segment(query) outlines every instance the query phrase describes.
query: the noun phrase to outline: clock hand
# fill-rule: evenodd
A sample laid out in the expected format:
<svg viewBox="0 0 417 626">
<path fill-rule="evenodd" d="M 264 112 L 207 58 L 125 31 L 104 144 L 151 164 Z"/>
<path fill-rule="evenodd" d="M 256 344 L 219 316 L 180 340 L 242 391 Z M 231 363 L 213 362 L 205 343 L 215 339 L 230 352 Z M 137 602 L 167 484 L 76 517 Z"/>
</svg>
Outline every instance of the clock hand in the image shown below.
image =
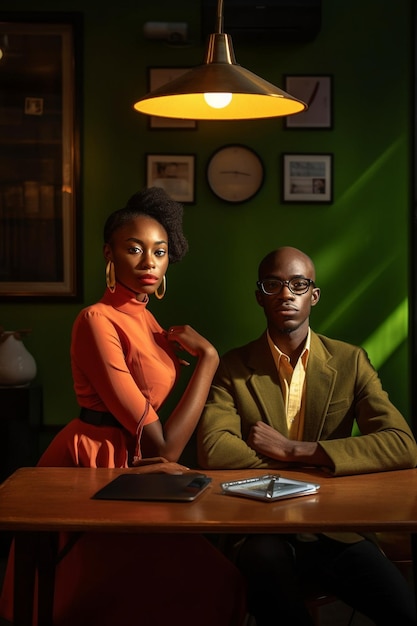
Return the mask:
<svg viewBox="0 0 417 626">
<path fill-rule="evenodd" d="M 251 174 L 246 172 L 242 172 L 235 170 L 224 170 L 219 173 L 224 174 L 232 174 L 246 176 L 251 176 Z"/>
</svg>

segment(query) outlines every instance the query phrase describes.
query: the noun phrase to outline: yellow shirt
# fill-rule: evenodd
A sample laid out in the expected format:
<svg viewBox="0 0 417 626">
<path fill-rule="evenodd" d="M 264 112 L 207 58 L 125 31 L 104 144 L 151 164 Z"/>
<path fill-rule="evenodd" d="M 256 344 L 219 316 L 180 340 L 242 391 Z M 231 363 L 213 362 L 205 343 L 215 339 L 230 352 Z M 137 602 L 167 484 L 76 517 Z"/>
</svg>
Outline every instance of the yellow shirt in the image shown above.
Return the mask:
<svg viewBox="0 0 417 626">
<path fill-rule="evenodd" d="M 305 376 L 310 350 L 311 333 L 309 328 L 304 348 L 294 368 L 292 366 L 289 357 L 285 354 L 276 346 L 267 331 L 268 341 L 278 373 L 283 394 L 287 421 L 289 439 L 296 440 L 302 440 L 304 426 L 305 406 Z M 356 543 L 364 538 L 356 533 L 345 532 L 343 533 L 322 533 L 332 539 L 346 543 Z M 317 541 L 317 535 L 305 533 L 306 534 L 297 534 L 297 538 L 301 541 Z"/>
<path fill-rule="evenodd" d="M 268 331 L 267 334 L 268 340 L 278 373 L 283 394 L 288 430 L 288 437 L 293 440 L 302 440 L 304 426 L 305 396 L 305 376 L 310 349 L 311 333 L 309 328 L 304 348 L 294 368 L 291 365 L 290 358 L 277 347 L 272 340 Z"/>
</svg>

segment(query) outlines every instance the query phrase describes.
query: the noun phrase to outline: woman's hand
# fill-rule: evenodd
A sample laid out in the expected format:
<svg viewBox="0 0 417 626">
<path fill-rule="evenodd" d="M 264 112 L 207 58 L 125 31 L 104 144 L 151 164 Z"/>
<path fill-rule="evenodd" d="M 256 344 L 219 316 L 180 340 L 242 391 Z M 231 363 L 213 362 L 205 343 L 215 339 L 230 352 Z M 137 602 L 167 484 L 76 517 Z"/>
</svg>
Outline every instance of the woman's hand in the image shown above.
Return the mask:
<svg viewBox="0 0 417 626">
<path fill-rule="evenodd" d="M 138 470 L 134 473 L 146 474 L 144 473 L 157 473 L 180 474 L 190 471 L 188 467 L 179 464 L 174 462 L 171 462 L 162 457 L 155 457 L 140 459 L 135 456 L 132 466 Z"/>
<path fill-rule="evenodd" d="M 204 355 L 216 357 L 218 358 L 218 352 L 212 344 L 189 325 L 177 326 L 171 326 L 168 331 L 167 335 L 167 339 L 177 345 L 179 348 L 184 350 L 193 356 L 199 357 Z"/>
<path fill-rule="evenodd" d="M 136 456 L 133 459 L 133 466 L 137 467 L 145 465 L 150 465 L 154 464 L 167 463 L 168 461 L 167 459 L 161 456 L 151 457 L 146 457 L 144 458 Z"/>
</svg>

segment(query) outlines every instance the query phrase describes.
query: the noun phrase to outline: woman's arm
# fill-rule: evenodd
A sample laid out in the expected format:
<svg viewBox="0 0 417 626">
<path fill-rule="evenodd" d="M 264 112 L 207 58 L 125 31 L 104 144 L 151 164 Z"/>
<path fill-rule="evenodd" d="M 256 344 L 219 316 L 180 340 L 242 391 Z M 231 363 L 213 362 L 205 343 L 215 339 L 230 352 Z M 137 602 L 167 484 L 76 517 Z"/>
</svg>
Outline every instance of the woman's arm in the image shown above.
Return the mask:
<svg viewBox="0 0 417 626">
<path fill-rule="evenodd" d="M 146 415 L 154 420 L 158 417 L 132 376 L 127 364 L 124 350 L 116 326 L 113 321 L 92 307 L 80 315 L 75 322 L 74 327 L 71 348 L 71 360 L 75 391 L 80 405 L 100 411 L 108 411 L 118 420 L 127 431 L 134 435 L 139 432 Z"/>
<path fill-rule="evenodd" d="M 157 456 L 162 456 L 170 461 L 178 460 L 195 429 L 204 407 L 211 383 L 219 361 L 219 356 L 213 345 L 189 326 L 172 326 L 166 337 L 179 347 L 198 359 L 192 376 L 178 404 L 163 426 L 159 420 L 145 426 L 142 435 L 142 448 L 146 455 Z"/>
</svg>

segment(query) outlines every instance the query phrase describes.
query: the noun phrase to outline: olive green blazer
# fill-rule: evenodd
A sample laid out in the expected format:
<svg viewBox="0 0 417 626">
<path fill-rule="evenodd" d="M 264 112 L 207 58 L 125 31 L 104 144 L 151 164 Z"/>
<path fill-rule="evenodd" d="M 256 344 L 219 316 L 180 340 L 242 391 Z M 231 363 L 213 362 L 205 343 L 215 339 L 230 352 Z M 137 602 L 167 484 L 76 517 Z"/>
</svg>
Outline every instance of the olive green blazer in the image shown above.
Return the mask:
<svg viewBox="0 0 417 626">
<path fill-rule="evenodd" d="M 332 474 L 341 475 L 410 468 L 417 466 L 417 446 L 412 433 L 405 419 L 390 401 L 376 372 L 363 349 L 311 332 L 311 347 L 306 374 L 306 399 L 304 432 L 303 439 L 307 441 L 319 441 L 333 463 Z M 198 461 L 202 468 L 210 469 L 275 468 L 284 466 L 269 458 L 261 456 L 245 443 L 251 426 L 260 419 L 283 434 L 288 434 L 283 397 L 275 364 L 264 332 L 261 337 L 244 346 L 231 350 L 221 358 L 197 431 Z M 351 436 L 355 420 L 361 435 Z"/>
</svg>

